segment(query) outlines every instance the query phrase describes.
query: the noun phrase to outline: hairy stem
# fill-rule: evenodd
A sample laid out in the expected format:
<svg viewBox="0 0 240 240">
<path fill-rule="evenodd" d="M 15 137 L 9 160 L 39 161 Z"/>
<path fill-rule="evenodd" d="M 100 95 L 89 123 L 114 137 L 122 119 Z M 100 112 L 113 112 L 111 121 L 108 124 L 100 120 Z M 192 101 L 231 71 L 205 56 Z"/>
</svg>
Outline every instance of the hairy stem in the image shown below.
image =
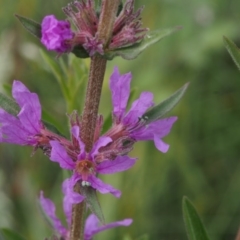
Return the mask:
<svg viewBox="0 0 240 240">
<path fill-rule="evenodd" d="M 94 143 L 94 134 L 97 120 L 99 103 L 100 101 L 102 87 L 106 66 L 107 61 L 100 56 L 96 55 L 91 58 L 91 64 L 86 95 L 84 109 L 82 117 L 81 128 L 81 138 L 85 145 L 85 150 L 89 152 L 91 150 Z M 112 35 L 113 26 L 115 19 L 120 0 L 103 0 L 102 5 L 100 18 L 97 35 L 102 42 L 104 47 L 107 45 Z M 83 232 L 84 214 L 84 210 L 86 206 L 85 200 L 82 203 L 74 205 L 72 211 L 72 222 L 70 236 L 70 240 L 84 240 Z M 81 192 L 81 186 L 78 182 L 75 187 L 75 191 L 79 193 Z"/>
</svg>

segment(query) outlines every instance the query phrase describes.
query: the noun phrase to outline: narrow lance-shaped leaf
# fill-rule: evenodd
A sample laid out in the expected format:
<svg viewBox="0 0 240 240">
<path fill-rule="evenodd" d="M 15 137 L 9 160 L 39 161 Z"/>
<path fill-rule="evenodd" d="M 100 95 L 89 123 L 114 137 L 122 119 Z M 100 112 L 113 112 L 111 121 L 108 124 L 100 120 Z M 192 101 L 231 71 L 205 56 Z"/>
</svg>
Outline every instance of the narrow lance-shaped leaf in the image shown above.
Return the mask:
<svg viewBox="0 0 240 240">
<path fill-rule="evenodd" d="M 20 109 L 19 108 L 19 107 L 16 102 L 12 99 L 11 99 L 3 94 L 1 92 L 0 94 L 0 108 L 4 109 L 7 112 L 12 115 L 17 116 L 17 113 L 18 115 Z"/>
<path fill-rule="evenodd" d="M 181 27 L 179 26 L 177 27 L 176 27 L 168 29 L 161 29 L 153 31 L 151 31 L 146 35 L 142 41 L 131 46 L 117 49 L 110 51 L 106 52 L 104 56 L 105 57 L 109 60 L 112 60 L 114 57 L 119 56 L 120 56 L 125 59 L 130 60 L 136 58 L 140 53 L 153 44 L 159 41 L 165 37 L 181 29 Z"/>
<path fill-rule="evenodd" d="M 186 83 L 183 87 L 178 90 L 172 95 L 168 98 L 159 104 L 152 108 L 148 111 L 141 117 L 145 120 L 146 120 L 146 124 L 147 124 L 160 118 L 172 109 L 180 100 L 183 96 L 188 87 L 189 83 Z"/>
<path fill-rule="evenodd" d="M 187 197 L 184 197 L 183 200 L 182 204 L 183 214 L 185 225 L 188 237 L 189 240 L 209 240 L 209 238 L 203 225 L 194 206 L 193 205 Z"/>
<path fill-rule="evenodd" d="M 82 196 L 83 194 L 86 198 L 86 199 L 88 206 L 92 212 L 94 214 L 98 217 L 99 221 L 103 224 L 105 224 L 105 221 L 101 207 L 97 197 L 96 190 L 90 187 L 82 187 L 81 190 Z"/>
<path fill-rule="evenodd" d="M 41 39 L 42 34 L 41 31 L 41 24 L 38 23 L 32 20 L 16 14 L 15 15 L 21 23 L 25 29 L 31 33 L 31 34 L 40 39 Z"/>
<path fill-rule="evenodd" d="M 50 68 L 52 72 L 56 78 L 59 84 L 65 99 L 66 100 L 70 99 L 70 93 L 67 84 L 63 75 L 63 72 L 59 64 L 54 60 L 47 54 L 44 51 L 40 50 L 40 53 L 43 59 L 47 64 Z"/>
<path fill-rule="evenodd" d="M 238 68 L 240 71 L 240 50 L 231 40 L 224 36 L 223 35 L 223 40 L 228 51 Z"/>
<path fill-rule="evenodd" d="M 2 235 L 4 238 L 2 239 L 7 240 L 25 240 L 25 238 L 24 238 L 20 235 L 14 231 L 6 228 L 4 228 L 0 229 L 0 231 L 1 235 L 0 236 Z"/>
</svg>

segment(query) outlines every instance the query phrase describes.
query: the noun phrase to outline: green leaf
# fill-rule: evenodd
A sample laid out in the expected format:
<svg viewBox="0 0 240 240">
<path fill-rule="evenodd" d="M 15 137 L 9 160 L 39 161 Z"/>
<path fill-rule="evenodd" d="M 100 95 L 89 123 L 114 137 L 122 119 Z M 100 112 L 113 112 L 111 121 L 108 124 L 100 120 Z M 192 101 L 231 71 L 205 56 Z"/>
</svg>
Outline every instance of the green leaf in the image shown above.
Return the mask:
<svg viewBox="0 0 240 240">
<path fill-rule="evenodd" d="M 223 36 L 223 40 L 226 48 L 227 48 L 228 51 L 238 68 L 240 71 L 240 49 L 236 46 L 234 42 L 233 42 L 229 39 L 227 37 Z"/>
<path fill-rule="evenodd" d="M 0 94 L 0 107 L 4 109 L 7 112 L 12 115 L 17 116 L 17 113 L 18 115 L 20 109 L 17 103 L 12 99 L 11 99 L 3 94 L 1 92 Z"/>
<path fill-rule="evenodd" d="M 42 120 L 44 124 L 47 128 L 53 132 L 58 134 L 62 136 L 63 136 L 62 132 L 64 132 L 64 130 L 63 125 L 62 127 L 58 120 L 56 119 L 55 119 L 53 115 L 45 110 L 46 109 L 42 108 Z"/>
<path fill-rule="evenodd" d="M 19 21 L 20 21 L 24 28 L 28 31 L 33 35 L 38 38 L 41 39 L 42 35 L 41 30 L 41 24 L 38 23 L 32 20 L 16 14 L 15 15 Z"/>
<path fill-rule="evenodd" d="M 74 53 L 76 57 L 81 58 L 88 58 L 89 56 L 88 52 L 80 45 L 78 45 L 74 47 L 72 51 L 73 55 Z"/>
<path fill-rule="evenodd" d="M 24 238 L 20 235 L 14 231 L 6 228 L 2 228 L 1 227 L 0 232 L 3 235 L 4 239 L 5 240 L 25 240 L 25 238 Z"/>
<path fill-rule="evenodd" d="M 105 224 L 105 221 L 101 207 L 97 197 L 96 190 L 91 187 L 81 187 L 81 192 L 86 198 L 87 203 L 92 213 L 96 215 L 101 223 L 104 224 Z"/>
<path fill-rule="evenodd" d="M 209 240 L 209 237 L 208 237 L 205 229 L 201 221 L 195 208 L 191 202 L 187 197 L 184 197 L 182 203 L 183 215 L 186 229 L 188 237 L 189 240 Z"/>
<path fill-rule="evenodd" d="M 67 86 L 67 84 L 65 80 L 65 75 L 64 77 L 63 72 L 59 64 L 54 60 L 45 52 L 41 50 L 40 49 L 40 53 L 43 59 L 47 64 L 50 68 L 52 72 L 56 78 L 59 84 L 65 99 L 66 100 L 70 99 L 70 95 L 69 90 Z"/>
<path fill-rule="evenodd" d="M 186 83 L 183 87 L 178 90 L 172 95 L 168 98 L 159 104 L 155 106 L 145 113 L 142 117 L 145 121 L 146 119 L 146 124 L 147 124 L 158 119 L 159 119 L 173 108 L 180 100 L 183 96 L 185 92 L 188 87 L 189 83 Z"/>
<path fill-rule="evenodd" d="M 165 37 L 181 29 L 180 25 L 176 27 L 168 29 L 161 29 L 153 31 L 151 31 L 146 35 L 142 41 L 131 46 L 117 49 L 110 51 L 106 52 L 104 56 L 105 57 L 109 60 L 112 60 L 114 57 L 119 56 L 120 56 L 125 59 L 130 60 L 136 58 L 140 53 L 153 44 L 159 41 Z"/>
</svg>

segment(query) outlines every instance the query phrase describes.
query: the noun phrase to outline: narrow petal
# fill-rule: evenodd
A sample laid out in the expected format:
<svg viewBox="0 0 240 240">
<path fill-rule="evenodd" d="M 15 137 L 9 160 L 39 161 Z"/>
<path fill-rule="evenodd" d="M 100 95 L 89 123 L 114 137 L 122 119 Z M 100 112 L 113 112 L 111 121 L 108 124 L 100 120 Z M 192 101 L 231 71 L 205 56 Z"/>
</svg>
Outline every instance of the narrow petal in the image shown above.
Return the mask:
<svg viewBox="0 0 240 240">
<path fill-rule="evenodd" d="M 97 215 L 92 214 L 90 215 L 89 215 L 85 222 L 84 231 L 84 240 L 91 240 L 94 234 L 92 233 L 97 229 L 98 229 L 99 220 L 98 219 L 96 216 Z"/>
<path fill-rule="evenodd" d="M 119 198 L 121 195 L 121 191 L 118 190 L 114 188 L 110 185 L 106 184 L 98 178 L 94 177 L 96 176 L 91 175 L 88 179 L 91 184 L 91 186 L 100 192 L 100 193 L 105 194 L 110 193 L 116 197 Z"/>
<path fill-rule="evenodd" d="M 39 133 L 41 128 L 41 122 L 38 115 L 35 108 L 34 110 L 31 105 L 27 104 L 25 104 L 22 108 L 18 115 L 18 117 L 24 127 L 31 135 L 35 135 Z"/>
<path fill-rule="evenodd" d="M 166 153 L 168 151 L 169 147 L 170 146 L 166 143 L 156 135 L 154 135 L 154 143 L 156 148 L 160 151 L 164 153 Z"/>
<path fill-rule="evenodd" d="M 40 194 L 40 203 L 42 208 L 46 215 L 50 218 L 54 228 L 60 235 L 65 236 L 67 233 L 67 229 L 62 225 L 60 220 L 56 217 L 55 210 L 55 206 L 53 202 L 49 199 L 48 198 L 44 198 L 43 191 L 41 191 Z"/>
<path fill-rule="evenodd" d="M 100 137 L 96 142 L 93 147 L 92 151 L 91 152 L 91 156 L 93 156 L 93 157 L 98 154 L 98 150 L 102 147 L 107 145 L 108 143 L 112 142 L 112 139 L 109 137 L 108 137 L 102 136 L 104 137 Z"/>
<path fill-rule="evenodd" d="M 12 88 L 12 95 L 13 97 L 16 101 L 20 107 L 23 107 L 27 102 L 28 104 L 28 94 L 32 94 L 31 93 L 25 85 L 21 82 L 17 80 L 14 80 Z M 25 94 L 27 95 L 24 95 Z"/>
<path fill-rule="evenodd" d="M 135 163 L 136 162 L 136 158 L 131 158 L 127 156 L 118 156 L 113 160 L 107 160 L 102 162 L 98 165 L 97 166 L 97 172 L 101 173 L 102 174 L 110 174 L 127 170 L 132 167 Z"/>
<path fill-rule="evenodd" d="M 34 145 L 36 142 L 36 140 L 32 139 L 29 138 L 29 134 L 27 130 L 23 127 L 20 121 L 15 117 L 8 113 L 2 109 L 0 109 L 0 132 L 2 136 L 2 139 L 1 137 L 0 142 L 13 143 L 13 144 L 24 145 Z"/>
<path fill-rule="evenodd" d="M 57 141 L 50 141 L 50 144 L 52 147 L 50 159 L 51 160 L 54 162 L 58 162 L 61 168 L 70 170 L 74 170 L 75 168 L 75 164 L 71 158 L 68 155 L 64 147 Z"/>
<path fill-rule="evenodd" d="M 118 221 L 114 222 L 101 226 L 99 226 L 99 221 L 97 217 L 93 214 L 91 214 L 87 219 L 85 224 L 84 233 L 84 240 L 90 240 L 92 239 L 94 235 L 98 233 L 106 230 L 109 229 L 120 226 L 128 226 L 132 223 L 132 219 L 125 219 L 121 221 Z"/>
<path fill-rule="evenodd" d="M 144 127 L 139 130 L 132 133 L 132 137 L 137 140 L 152 140 L 154 139 L 154 135 L 156 135 L 160 138 L 162 138 L 169 134 L 170 131 L 174 122 L 177 120 L 177 117 L 171 117 L 169 118 L 161 119 L 151 123 L 145 127 Z"/>
<path fill-rule="evenodd" d="M 142 92 L 139 98 L 133 102 L 131 107 L 127 114 L 124 118 L 124 123 L 127 124 L 131 124 L 129 123 L 135 124 L 141 116 L 145 113 L 147 109 L 153 106 L 153 94 L 150 92 Z"/>
<path fill-rule="evenodd" d="M 80 176 L 76 174 L 72 174 L 74 175 L 70 178 L 65 180 L 62 185 L 62 190 L 64 194 L 63 205 L 64 213 L 65 213 L 68 225 L 70 228 L 71 223 L 72 209 L 72 205 L 75 204 L 82 202 L 84 198 L 84 196 L 80 195 L 81 194 L 75 192 L 74 189 L 75 184 L 80 180 Z"/>
<path fill-rule="evenodd" d="M 20 82 L 15 80 L 13 83 L 12 94 L 14 98 L 17 102 L 21 108 L 27 104 L 28 106 L 27 108 L 30 113 L 33 115 L 31 117 L 33 124 L 35 120 L 35 127 L 39 126 L 41 119 L 41 106 L 39 100 L 39 99 L 36 93 L 31 93 L 25 86 L 25 85 Z"/>
<path fill-rule="evenodd" d="M 71 128 L 71 132 L 73 136 L 77 139 L 79 138 L 80 130 L 79 126 L 74 126 Z"/>
<path fill-rule="evenodd" d="M 115 67 L 113 72 L 111 76 L 110 77 L 110 87 L 112 95 L 113 108 L 113 112 L 119 119 L 124 115 L 129 97 L 130 93 L 130 87 L 131 77 L 132 79 L 131 73 L 123 74 L 125 75 L 120 75 L 119 71 L 117 67 Z"/>
<path fill-rule="evenodd" d="M 78 140 L 80 148 L 80 155 L 85 154 L 85 145 L 80 138 L 80 127 L 78 126 L 73 126 L 71 130 L 73 136 Z"/>
</svg>

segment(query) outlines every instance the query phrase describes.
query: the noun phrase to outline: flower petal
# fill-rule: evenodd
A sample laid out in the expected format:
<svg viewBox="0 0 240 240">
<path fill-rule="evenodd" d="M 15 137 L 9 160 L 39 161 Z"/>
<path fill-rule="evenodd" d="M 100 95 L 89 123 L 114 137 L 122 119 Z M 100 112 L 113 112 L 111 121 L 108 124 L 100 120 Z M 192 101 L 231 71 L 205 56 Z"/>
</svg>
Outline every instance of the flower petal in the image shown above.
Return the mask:
<svg viewBox="0 0 240 240">
<path fill-rule="evenodd" d="M 75 168 L 75 164 L 71 158 L 68 155 L 64 147 L 57 141 L 50 141 L 50 144 L 52 147 L 50 159 L 51 160 L 55 162 L 58 162 L 61 168 L 70 170 L 74 170 Z"/>
<path fill-rule="evenodd" d="M 166 153 L 168 151 L 169 147 L 169 145 L 164 142 L 161 138 L 162 138 L 169 134 L 170 131 L 174 122 L 177 120 L 177 117 L 169 117 L 171 118 L 161 119 L 151 123 L 148 125 L 136 131 L 131 133 L 131 137 L 139 141 L 140 140 L 153 140 L 157 149 L 164 153 Z"/>
<path fill-rule="evenodd" d="M 80 130 L 79 126 L 74 126 L 71 128 L 71 132 L 73 136 L 77 139 L 79 139 Z"/>
<path fill-rule="evenodd" d="M 92 176 L 89 176 L 88 180 L 91 184 L 92 187 L 99 191 L 99 192 L 103 194 L 110 193 L 116 197 L 119 198 L 121 195 L 121 191 L 118 190 L 114 188 L 110 185 L 106 184 L 98 178 L 94 177 L 96 176 L 90 175 Z"/>
<path fill-rule="evenodd" d="M 132 133 L 132 137 L 137 140 L 152 140 L 154 139 L 154 135 L 158 136 L 158 138 L 162 138 L 169 134 L 170 131 L 174 122 L 177 120 L 177 117 L 168 117 L 170 118 L 161 119 L 151 123 L 143 128 L 142 128 L 139 130 Z"/>
<path fill-rule="evenodd" d="M 25 85 L 20 82 L 15 80 L 13 83 L 12 94 L 14 98 L 22 109 L 25 105 L 25 110 L 21 109 L 21 116 L 23 119 L 23 125 L 27 124 L 26 129 L 30 132 L 36 133 L 36 130 L 38 133 L 41 126 L 41 106 L 39 100 L 39 99 L 36 93 L 32 93 L 27 89 Z M 20 117 L 19 115 L 20 120 L 22 121 Z"/>
<path fill-rule="evenodd" d="M 124 115 L 129 97 L 130 93 L 130 84 L 132 76 L 131 73 L 120 75 L 119 71 L 117 67 L 115 67 L 113 72 L 111 76 L 110 77 L 110 87 L 112 96 L 113 108 L 113 112 L 117 118 L 118 116 L 119 120 Z"/>
<path fill-rule="evenodd" d="M 170 146 L 166 143 L 156 135 L 154 135 L 154 143 L 156 148 L 160 151 L 164 153 L 166 153 L 168 151 L 169 147 Z"/>
<path fill-rule="evenodd" d="M 36 144 L 36 140 L 32 138 L 29 138 L 29 134 L 27 130 L 23 127 L 20 121 L 15 117 L 8 113 L 2 109 L 0 109 L 0 129 L 1 137 L 0 142 L 13 143 L 13 144 L 24 145 L 34 145 Z"/>
<path fill-rule="evenodd" d="M 68 225 L 70 228 L 71 223 L 72 209 L 72 205 L 75 204 L 82 202 L 85 197 L 74 191 L 74 187 L 77 182 L 81 179 L 79 175 L 75 174 L 73 174 L 71 178 L 65 180 L 62 185 L 62 190 L 64 194 L 63 205 L 64 213 L 65 213 Z"/>
<path fill-rule="evenodd" d="M 131 107 L 127 114 L 124 118 L 124 124 L 135 124 L 139 119 L 146 111 L 149 108 L 153 106 L 153 94 L 150 92 L 142 92 L 139 98 L 133 102 Z"/>
<path fill-rule="evenodd" d="M 109 229 L 120 226 L 128 226 L 132 223 L 132 219 L 125 219 L 121 221 L 118 221 L 107 224 L 102 226 L 97 226 L 99 225 L 99 221 L 97 217 L 93 214 L 91 214 L 87 219 L 85 224 L 84 233 L 84 240 L 90 240 L 92 239 L 94 235 L 98 233 L 106 230 Z"/>
<path fill-rule="evenodd" d="M 80 155 L 84 155 L 85 154 L 85 145 L 80 138 L 80 127 L 78 126 L 73 126 L 71 130 L 72 135 L 77 139 L 80 147 Z M 82 156 L 84 157 L 86 156 Z"/>
<path fill-rule="evenodd" d="M 49 199 L 48 198 L 44 198 L 43 191 L 41 191 L 40 194 L 40 198 L 39 198 L 41 206 L 46 215 L 51 219 L 54 229 L 63 236 L 66 236 L 67 232 L 67 229 L 62 225 L 60 220 L 56 217 L 55 210 L 55 206 L 53 202 Z"/>
<path fill-rule="evenodd" d="M 41 122 L 39 118 L 39 117 L 35 111 L 35 109 L 33 109 L 31 105 L 27 104 L 25 104 L 22 108 L 18 115 L 18 117 L 24 127 L 29 133 L 29 134 L 34 135 L 40 133 L 41 126 Z"/>
<path fill-rule="evenodd" d="M 107 145 L 108 143 L 112 142 L 112 139 L 109 137 L 107 137 L 103 136 L 99 138 L 94 145 L 90 155 L 94 157 L 94 156 L 98 154 L 98 150 L 102 147 Z"/>
<path fill-rule="evenodd" d="M 43 20 L 41 25 L 42 35 L 41 42 L 45 45 L 48 50 L 54 50 L 60 53 L 69 51 L 71 49 L 71 45 L 66 42 L 66 40 L 69 40 L 73 38 L 74 34 L 71 30 L 70 22 L 61 20 L 60 21 L 56 19 L 54 15 L 47 15 L 49 16 L 45 16 Z"/>
<path fill-rule="evenodd" d="M 97 166 L 97 172 L 101 173 L 102 174 L 110 174 L 127 170 L 132 167 L 135 163 L 136 162 L 136 158 L 131 158 L 127 156 L 118 156 L 113 160 L 107 160 L 102 162 L 98 165 Z"/>
</svg>

